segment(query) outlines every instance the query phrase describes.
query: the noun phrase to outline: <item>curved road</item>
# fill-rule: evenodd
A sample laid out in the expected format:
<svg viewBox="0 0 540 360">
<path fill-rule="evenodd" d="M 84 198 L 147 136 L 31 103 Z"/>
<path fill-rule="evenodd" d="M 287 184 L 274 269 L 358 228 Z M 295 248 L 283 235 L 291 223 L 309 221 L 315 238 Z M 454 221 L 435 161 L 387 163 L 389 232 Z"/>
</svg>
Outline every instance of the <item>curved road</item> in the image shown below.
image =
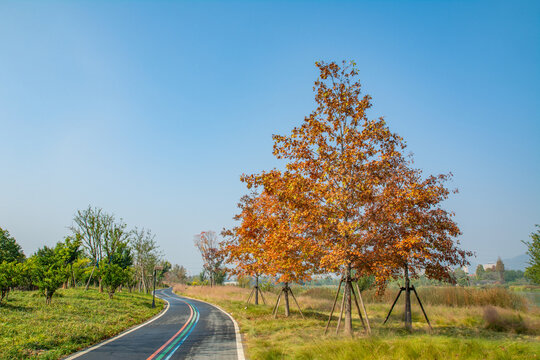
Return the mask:
<svg viewBox="0 0 540 360">
<path fill-rule="evenodd" d="M 139 327 L 121 334 L 116 337 L 70 356 L 66 359 L 91 360 L 95 359 L 156 360 L 185 359 L 243 359 L 243 353 L 242 346 L 235 330 L 235 326 L 232 320 L 228 315 L 217 308 L 207 303 L 178 296 L 169 289 L 156 290 L 156 296 L 168 301 L 168 308 L 154 319 Z"/>
</svg>

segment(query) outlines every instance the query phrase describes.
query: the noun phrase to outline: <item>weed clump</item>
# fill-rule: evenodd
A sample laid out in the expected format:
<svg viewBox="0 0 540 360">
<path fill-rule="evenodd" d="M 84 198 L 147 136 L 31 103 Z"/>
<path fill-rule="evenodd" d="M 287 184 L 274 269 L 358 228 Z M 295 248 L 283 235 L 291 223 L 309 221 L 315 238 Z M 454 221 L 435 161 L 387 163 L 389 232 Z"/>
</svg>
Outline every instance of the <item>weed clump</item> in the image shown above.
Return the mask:
<svg viewBox="0 0 540 360">
<path fill-rule="evenodd" d="M 486 306 L 484 309 L 483 316 L 485 323 L 486 329 L 499 332 L 511 332 L 519 334 L 525 334 L 534 332 L 527 322 L 523 319 L 521 315 L 505 311 L 504 312 L 498 311 L 495 307 L 491 306 Z"/>
</svg>

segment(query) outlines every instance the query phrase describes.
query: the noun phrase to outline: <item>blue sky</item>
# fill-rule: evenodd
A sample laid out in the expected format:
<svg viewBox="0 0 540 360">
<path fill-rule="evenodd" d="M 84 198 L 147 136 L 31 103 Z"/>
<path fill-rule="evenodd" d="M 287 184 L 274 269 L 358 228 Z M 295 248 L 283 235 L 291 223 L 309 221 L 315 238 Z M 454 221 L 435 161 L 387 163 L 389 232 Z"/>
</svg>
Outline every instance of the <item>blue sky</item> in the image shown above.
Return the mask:
<svg viewBox="0 0 540 360">
<path fill-rule="evenodd" d="M 29 256 L 40 246 L 62 240 L 76 210 L 92 204 L 122 217 L 129 225 L 151 228 L 167 258 L 197 274 L 202 264 L 192 242 L 193 235 L 203 230 L 219 230 L 232 225 L 238 199 L 245 192 L 238 176 L 280 165 L 272 156 L 272 133 L 285 134 L 314 108 L 312 86 L 317 74 L 315 60 L 354 60 L 358 65 L 365 92 L 373 95 L 372 117 L 385 116 L 392 129 L 402 135 L 415 155 L 416 165 L 428 173 L 454 172 L 453 186 L 461 191 L 445 203 L 453 211 L 462 230 L 462 247 L 477 252 L 481 263 L 522 254 L 526 250 L 521 243 L 540 221 L 540 2 L 530 1 L 447 1 L 181 2 L 177 1 L 51 2 L 1 1 L 0 6 L 0 156 L 0 227 L 9 229 Z"/>
</svg>

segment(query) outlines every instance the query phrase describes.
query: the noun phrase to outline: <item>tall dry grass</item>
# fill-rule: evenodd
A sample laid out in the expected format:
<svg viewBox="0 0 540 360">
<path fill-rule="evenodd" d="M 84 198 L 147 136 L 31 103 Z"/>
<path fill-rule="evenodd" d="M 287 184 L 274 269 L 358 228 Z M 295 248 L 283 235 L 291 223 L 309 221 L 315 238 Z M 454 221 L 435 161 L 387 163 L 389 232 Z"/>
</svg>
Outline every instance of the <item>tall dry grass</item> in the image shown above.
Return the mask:
<svg viewBox="0 0 540 360">
<path fill-rule="evenodd" d="M 525 311 L 529 305 L 527 299 L 504 288 L 468 288 L 448 286 L 446 287 L 433 286 L 416 289 L 423 304 L 430 305 L 439 305 L 451 307 L 492 306 L 516 310 Z M 330 302 L 330 307 L 335 295 L 337 287 L 316 287 L 306 288 L 296 287 L 301 296 L 319 300 L 325 303 Z M 367 290 L 362 293 L 365 303 L 387 303 L 391 304 L 394 300 L 398 293 L 399 289 L 387 289 L 385 293 L 381 296 L 377 295 L 376 290 Z"/>
<path fill-rule="evenodd" d="M 456 307 L 478 307 L 493 306 L 501 308 L 523 311 L 527 311 L 529 304 L 526 298 L 503 288 L 468 288 L 448 286 L 449 287 L 425 287 L 417 289 L 420 299 L 424 305 Z M 191 294 L 196 297 L 203 297 L 224 300 L 246 301 L 252 289 L 233 286 L 216 286 L 212 287 L 198 286 L 174 285 L 174 290 L 180 293 Z M 338 287 L 311 287 L 293 286 L 294 293 L 305 308 L 323 311 L 330 311 Z M 366 304 L 392 304 L 399 290 L 395 289 L 388 289 L 382 296 L 377 295 L 375 290 L 368 290 L 361 293 Z M 264 292 L 265 299 L 271 304 L 276 301 L 279 287 L 277 287 L 271 291 Z M 399 302 L 403 301 L 403 294 Z"/>
<path fill-rule="evenodd" d="M 426 287 L 417 289 L 417 291 L 422 303 L 429 305 L 440 305 L 452 307 L 490 306 L 523 311 L 527 310 L 528 306 L 528 302 L 526 298 L 518 294 L 513 293 L 504 288 L 475 288 L 455 287 L 449 286 L 447 287 Z M 378 296 L 373 289 L 366 292 L 365 297 L 368 302 L 380 302 L 385 303 L 392 302 L 399 291 L 397 290 L 387 290 L 382 297 Z"/>
</svg>

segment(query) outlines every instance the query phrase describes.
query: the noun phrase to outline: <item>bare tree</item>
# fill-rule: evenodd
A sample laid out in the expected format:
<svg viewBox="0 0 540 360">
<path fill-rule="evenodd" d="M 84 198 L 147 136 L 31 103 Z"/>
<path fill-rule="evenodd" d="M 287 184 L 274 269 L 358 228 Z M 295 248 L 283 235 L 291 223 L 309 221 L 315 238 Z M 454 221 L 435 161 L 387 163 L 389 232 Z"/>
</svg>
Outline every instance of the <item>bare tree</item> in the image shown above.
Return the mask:
<svg viewBox="0 0 540 360">
<path fill-rule="evenodd" d="M 165 279 L 169 284 L 178 283 L 185 284 L 187 280 L 187 271 L 184 266 L 179 265 L 175 264 L 169 271 L 165 273 Z"/>
<path fill-rule="evenodd" d="M 93 208 L 89 205 L 87 209 L 83 210 L 78 210 L 73 220 L 74 224 L 69 228 L 74 234 L 76 239 L 80 240 L 88 255 L 92 261 L 93 266 L 92 271 L 85 288 L 87 290 L 95 270 L 103 257 L 103 245 L 107 230 L 106 227 L 106 223 L 111 221 L 110 220 L 111 215 L 104 213 L 102 209 L 97 207 Z M 101 278 L 100 281 L 100 292 L 101 290 Z"/>
<path fill-rule="evenodd" d="M 115 221 L 114 216 L 110 215 L 104 217 L 104 222 L 105 231 L 103 239 L 103 252 L 108 264 L 112 263 L 111 262 L 114 254 L 116 253 L 120 246 L 129 244 L 130 240 L 132 236 L 132 231 L 127 230 L 127 226 L 122 219 Z"/>
<path fill-rule="evenodd" d="M 159 250 L 159 248 L 155 240 L 155 237 L 150 230 L 140 229 L 139 231 L 136 227 L 133 233 L 132 246 L 134 254 L 135 268 L 135 275 L 139 291 L 150 292 L 150 280 L 149 276 L 151 276 L 154 268 L 158 263 L 162 256 Z"/>
<path fill-rule="evenodd" d="M 213 286 L 216 282 L 216 276 L 222 273 L 222 269 L 220 267 L 224 259 L 222 253 L 219 249 L 220 243 L 215 232 L 211 231 L 204 231 L 199 234 L 194 236 L 194 243 L 201 253 L 203 260 L 203 269 L 208 273 L 210 280 L 210 285 Z"/>
</svg>

